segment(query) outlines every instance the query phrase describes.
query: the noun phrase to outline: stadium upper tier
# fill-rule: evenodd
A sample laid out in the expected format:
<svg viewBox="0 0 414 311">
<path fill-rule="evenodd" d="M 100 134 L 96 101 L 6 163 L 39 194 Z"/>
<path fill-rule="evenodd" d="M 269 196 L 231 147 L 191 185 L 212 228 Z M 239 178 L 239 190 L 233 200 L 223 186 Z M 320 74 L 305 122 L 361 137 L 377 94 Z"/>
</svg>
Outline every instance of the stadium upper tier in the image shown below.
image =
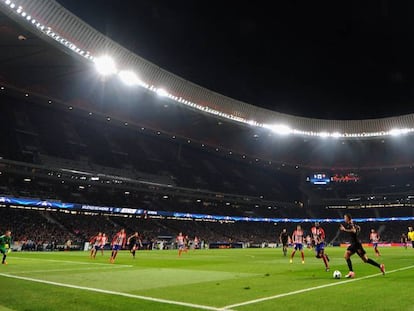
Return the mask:
<svg viewBox="0 0 414 311">
<path fill-rule="evenodd" d="M 118 78 L 127 85 L 119 85 L 119 93 L 132 91 L 124 88 L 144 89 L 156 96 L 164 97 L 163 100 L 190 108 L 197 112 L 253 127 L 263 128 L 277 135 L 292 135 L 338 139 L 371 138 L 405 135 L 414 131 L 414 114 L 389 118 L 362 120 L 325 120 L 299 117 L 275 112 L 226 97 L 181 78 L 153 64 L 133 53 L 97 31 L 53 0 L 32 1 L 28 0 L 0 0 L 0 10 L 9 18 L 3 31 L 6 40 L 11 40 L 0 53 L 0 62 L 19 62 L 22 66 L 38 64 L 38 69 L 31 67 L 29 71 L 21 70 L 17 74 L 14 66 L 7 66 L 1 73 L 5 82 L 50 94 L 52 88 L 54 93 L 59 93 L 57 88 L 69 88 L 79 87 L 78 81 L 92 78 L 98 84 L 99 77 L 91 77 L 84 68 L 94 66 L 109 80 Z M 85 89 L 76 100 L 85 102 L 92 101 L 87 96 L 89 89 Z M 20 43 L 16 46 L 17 37 L 22 41 L 26 40 L 26 35 L 38 37 L 29 44 Z M 41 52 L 36 48 L 36 44 L 46 49 Z M 61 92 L 60 99 L 69 100 Z M 58 75 L 59 81 L 49 81 Z M 40 57 L 44 62 L 37 63 Z M 34 79 L 32 75 L 42 79 Z M 30 82 L 36 80 L 36 85 Z M 69 64 L 71 68 L 64 67 Z"/>
</svg>

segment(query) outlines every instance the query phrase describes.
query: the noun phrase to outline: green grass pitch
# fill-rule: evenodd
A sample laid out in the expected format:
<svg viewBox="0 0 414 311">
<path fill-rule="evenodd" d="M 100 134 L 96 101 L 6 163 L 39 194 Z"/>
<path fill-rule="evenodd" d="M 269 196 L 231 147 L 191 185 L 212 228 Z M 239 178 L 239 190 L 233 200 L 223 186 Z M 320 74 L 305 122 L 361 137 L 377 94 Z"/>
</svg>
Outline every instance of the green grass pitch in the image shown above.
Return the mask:
<svg viewBox="0 0 414 311">
<path fill-rule="evenodd" d="M 377 268 L 362 262 L 356 255 L 352 256 L 356 277 L 352 280 L 343 279 L 337 280 L 332 278 L 332 271 L 340 270 L 343 276 L 348 272 L 343 256 L 344 248 L 328 248 L 327 252 L 331 258 L 331 271 L 326 273 L 322 261 L 315 258 L 313 250 L 305 250 L 305 264 L 301 264 L 300 254 L 296 254 L 293 264 L 289 263 L 288 257 L 283 257 L 281 249 L 257 249 L 191 250 L 179 258 L 176 251 L 138 251 L 136 260 L 126 251 L 121 252 L 114 265 L 109 263 L 109 250 L 103 256 L 99 253 L 95 260 L 89 258 L 89 252 L 21 253 L 11 253 L 8 257 L 8 265 L 0 265 L 0 310 L 167 310 L 235 310 L 240 311 L 257 310 L 336 310 L 355 309 L 359 311 L 368 310 L 413 310 L 414 249 L 381 248 L 382 258 L 375 257 L 372 249 L 367 249 L 369 257 L 385 264 L 388 273 L 383 277 Z"/>
</svg>

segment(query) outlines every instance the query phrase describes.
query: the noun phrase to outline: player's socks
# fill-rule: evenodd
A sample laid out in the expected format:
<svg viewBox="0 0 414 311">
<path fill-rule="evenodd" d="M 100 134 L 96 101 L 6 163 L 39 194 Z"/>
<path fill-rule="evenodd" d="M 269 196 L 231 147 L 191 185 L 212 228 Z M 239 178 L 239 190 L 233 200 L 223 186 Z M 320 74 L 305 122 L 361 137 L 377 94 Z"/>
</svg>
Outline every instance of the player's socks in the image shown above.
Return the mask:
<svg viewBox="0 0 414 311">
<path fill-rule="evenodd" d="M 327 256 L 326 255 L 322 257 L 323 260 L 327 271 L 329 271 L 328 260 L 327 261 Z"/>
<path fill-rule="evenodd" d="M 304 263 L 304 252 L 301 252 L 302 263 Z"/>
<path fill-rule="evenodd" d="M 351 271 L 352 272 L 353 271 L 352 262 L 350 258 L 346 259 L 346 261 L 350 272 Z"/>
<path fill-rule="evenodd" d="M 328 262 L 330 261 L 329 257 L 326 253 L 325 256 Z"/>
<path fill-rule="evenodd" d="M 3 255 L 2 264 L 7 264 L 6 261 L 6 259 L 7 255 L 5 254 Z"/>
<path fill-rule="evenodd" d="M 367 261 L 367 263 L 368 263 L 381 269 L 381 268 L 380 264 L 379 264 L 373 260 L 369 258 Z"/>
<path fill-rule="evenodd" d="M 382 264 L 380 265 L 380 269 L 383 275 L 385 275 L 385 266 L 386 265 Z"/>
<path fill-rule="evenodd" d="M 135 254 L 136 252 L 135 250 L 132 252 L 133 258 L 135 258 Z"/>
</svg>

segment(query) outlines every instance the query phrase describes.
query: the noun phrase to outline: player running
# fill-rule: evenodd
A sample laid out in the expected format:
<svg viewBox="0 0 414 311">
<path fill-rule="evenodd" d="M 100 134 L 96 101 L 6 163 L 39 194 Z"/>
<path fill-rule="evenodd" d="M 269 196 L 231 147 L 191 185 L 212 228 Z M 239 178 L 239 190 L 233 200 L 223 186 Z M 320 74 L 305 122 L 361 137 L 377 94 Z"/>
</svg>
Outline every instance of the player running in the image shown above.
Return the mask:
<svg viewBox="0 0 414 311">
<path fill-rule="evenodd" d="M 105 255 L 104 254 L 104 248 L 108 240 L 108 238 L 105 233 L 102 233 L 102 236 L 99 244 L 99 248 L 101 251 L 101 256 Z"/>
<path fill-rule="evenodd" d="M 304 233 L 300 225 L 297 225 L 296 230 L 293 231 L 292 238 L 294 245 L 294 249 L 290 257 L 290 263 L 293 263 L 293 258 L 297 250 L 298 251 L 299 250 L 301 252 L 302 264 L 304 264 L 304 254 L 303 247 L 304 237 Z"/>
<path fill-rule="evenodd" d="M 358 240 L 358 235 L 360 231 L 360 227 L 352 222 L 352 218 L 350 214 L 345 214 L 344 217 L 345 224 L 340 224 L 340 230 L 350 234 L 350 245 L 345 252 L 344 257 L 347 263 L 349 269 L 349 273 L 344 277 L 349 278 L 353 278 L 355 275 L 354 270 L 353 272 L 352 262 L 350 258 L 353 254 L 357 253 L 360 258 L 366 263 L 368 263 L 379 268 L 383 275 L 385 275 L 385 268 L 384 264 L 379 264 L 373 260 L 368 258 L 364 249 L 359 239 Z"/>
<path fill-rule="evenodd" d="M 402 233 L 401 238 L 401 243 L 404 248 L 407 249 L 407 235 L 404 233 Z"/>
<path fill-rule="evenodd" d="M 2 264 L 7 265 L 7 263 L 6 259 L 7 255 L 11 250 L 12 239 L 11 236 L 11 231 L 9 230 L 7 230 L 4 235 L 0 236 L 0 253 L 3 254 L 2 263 Z"/>
<path fill-rule="evenodd" d="M 98 250 L 100 247 L 100 245 L 102 237 L 102 233 L 100 232 L 90 240 L 90 244 L 92 244 L 92 246 L 90 254 L 90 258 L 96 259 L 96 254 Z"/>
<path fill-rule="evenodd" d="M 193 244 L 194 250 L 199 249 L 200 249 L 200 239 L 196 236 L 195 235 L 193 242 Z"/>
<path fill-rule="evenodd" d="M 114 237 L 111 244 L 112 246 L 112 251 L 110 259 L 110 263 L 114 263 L 116 257 L 119 250 L 125 247 L 126 239 L 126 234 L 124 229 L 121 229 Z"/>
<path fill-rule="evenodd" d="M 285 257 L 287 255 L 287 251 L 288 247 L 289 236 L 285 227 L 280 234 L 279 238 L 280 244 L 281 242 L 283 249 L 283 253 Z"/>
<path fill-rule="evenodd" d="M 305 239 L 306 243 L 307 250 L 308 249 L 312 249 L 314 245 L 312 237 L 309 235 L 307 235 Z"/>
<path fill-rule="evenodd" d="M 135 232 L 134 234 L 129 237 L 127 241 L 127 245 L 129 246 L 129 250 L 133 257 L 134 260 L 135 258 L 136 250 L 140 247 L 142 247 L 142 243 L 140 238 L 138 232 Z"/>
<path fill-rule="evenodd" d="M 176 238 L 176 242 L 178 247 L 178 256 L 180 257 L 183 251 L 186 252 L 187 252 L 186 245 L 186 240 L 184 235 L 183 235 L 181 231 Z"/>
<path fill-rule="evenodd" d="M 316 256 L 319 260 L 321 257 L 325 265 L 325 269 L 327 272 L 330 271 L 329 264 L 329 258 L 327 254 L 325 254 L 325 232 L 323 228 L 321 228 L 319 222 L 315 222 L 315 226 L 311 228 L 312 237 L 314 242 L 315 248 Z"/>
<path fill-rule="evenodd" d="M 371 229 L 370 236 L 370 241 L 373 245 L 374 250 L 377 257 L 381 256 L 379 251 L 378 250 L 378 245 L 380 238 L 379 234 L 374 230 L 376 229 Z"/>
</svg>

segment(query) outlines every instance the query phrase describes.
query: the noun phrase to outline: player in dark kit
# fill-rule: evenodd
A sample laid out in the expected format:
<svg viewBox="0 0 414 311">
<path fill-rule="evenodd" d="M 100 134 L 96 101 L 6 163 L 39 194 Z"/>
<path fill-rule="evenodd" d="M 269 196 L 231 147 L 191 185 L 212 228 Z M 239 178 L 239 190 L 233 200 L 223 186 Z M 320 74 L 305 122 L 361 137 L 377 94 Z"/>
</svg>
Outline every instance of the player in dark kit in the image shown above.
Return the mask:
<svg viewBox="0 0 414 311">
<path fill-rule="evenodd" d="M 129 250 L 135 260 L 135 256 L 136 250 L 140 247 L 142 247 L 142 243 L 138 233 L 139 232 L 135 232 L 134 234 L 129 237 L 127 241 L 127 245 L 129 246 Z"/>
<path fill-rule="evenodd" d="M 401 241 L 402 245 L 406 250 L 407 248 L 407 235 L 404 233 L 402 233 L 401 237 Z"/>
<path fill-rule="evenodd" d="M 373 260 L 368 258 L 364 249 L 359 239 L 358 240 L 358 235 L 360 231 L 360 227 L 352 222 L 352 218 L 350 214 L 345 214 L 344 217 L 345 224 L 340 224 L 340 231 L 346 232 L 350 234 L 350 245 L 347 249 L 345 253 L 344 257 L 347 263 L 349 269 L 349 273 L 344 277 L 349 278 L 353 278 L 355 275 L 354 270 L 353 272 L 352 262 L 350 258 L 353 254 L 357 253 L 360 258 L 366 263 L 368 263 L 379 268 L 383 275 L 385 275 L 385 268 L 384 264 L 379 264 Z"/>
<path fill-rule="evenodd" d="M 289 236 L 286 229 L 284 228 L 280 234 L 279 238 L 280 244 L 281 242 L 283 249 L 283 253 L 285 257 L 287 254 L 288 244 Z"/>
</svg>

